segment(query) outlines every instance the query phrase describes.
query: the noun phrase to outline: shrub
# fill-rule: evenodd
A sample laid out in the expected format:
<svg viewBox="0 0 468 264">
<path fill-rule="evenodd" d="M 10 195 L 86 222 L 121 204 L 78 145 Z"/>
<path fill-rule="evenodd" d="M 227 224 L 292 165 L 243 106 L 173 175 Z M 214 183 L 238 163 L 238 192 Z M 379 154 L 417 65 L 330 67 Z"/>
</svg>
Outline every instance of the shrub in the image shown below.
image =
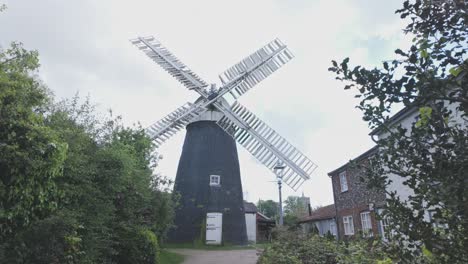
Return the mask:
<svg viewBox="0 0 468 264">
<path fill-rule="evenodd" d="M 390 257 L 385 251 L 385 245 L 382 244 L 380 238 L 372 239 L 374 238 L 364 239 L 360 238 L 356 238 L 356 239 L 348 241 L 340 246 L 340 251 L 337 257 L 338 263 L 349 264 L 359 263 L 366 264 L 372 264 L 376 263 L 383 264 L 389 264 L 394 263 Z M 396 257 L 391 257 L 394 259 Z"/>
<path fill-rule="evenodd" d="M 60 216 L 52 216 L 43 220 L 37 221 L 31 226 L 15 236 L 10 242 L 3 245 L 4 257 L 4 262 L 0 261 L 0 263 L 25 263 L 46 264 L 65 263 L 69 264 L 74 263 L 80 263 L 80 259 L 84 252 L 81 251 L 81 238 L 78 233 L 79 226 L 73 219 Z"/>
<path fill-rule="evenodd" d="M 285 263 L 321 263 L 332 264 L 337 263 L 336 259 L 338 252 L 336 241 L 321 237 L 315 234 L 306 235 L 300 232 L 294 232 L 284 228 L 275 228 L 272 235 L 274 239 L 270 247 L 265 250 L 260 258 L 258 263 L 264 264 L 277 263 L 281 260 L 285 260 Z"/>
<path fill-rule="evenodd" d="M 114 259 L 116 263 L 123 264 L 131 264 L 135 263 L 144 264 L 159 264 L 159 255 L 160 251 L 156 235 L 148 229 L 122 225 L 117 230 L 117 235 L 116 250 L 117 254 Z"/>
<path fill-rule="evenodd" d="M 397 258 L 388 255 L 385 250 L 386 249 L 380 240 L 366 239 L 358 239 L 350 241 L 346 243 L 336 241 L 335 238 L 321 237 L 316 234 L 304 234 L 300 232 L 295 232 L 285 229 L 275 229 L 273 233 L 274 239 L 271 245 L 265 249 L 258 262 L 261 264 L 286 263 L 321 264 L 332 264 L 371 263 L 388 264 Z"/>
<path fill-rule="evenodd" d="M 261 255 L 257 263 L 262 264 L 273 264 L 271 263 L 280 264 L 300 264 L 302 263 L 297 256 L 292 255 L 291 252 L 289 252 L 283 248 L 277 245 L 265 249 L 264 253 Z"/>
</svg>

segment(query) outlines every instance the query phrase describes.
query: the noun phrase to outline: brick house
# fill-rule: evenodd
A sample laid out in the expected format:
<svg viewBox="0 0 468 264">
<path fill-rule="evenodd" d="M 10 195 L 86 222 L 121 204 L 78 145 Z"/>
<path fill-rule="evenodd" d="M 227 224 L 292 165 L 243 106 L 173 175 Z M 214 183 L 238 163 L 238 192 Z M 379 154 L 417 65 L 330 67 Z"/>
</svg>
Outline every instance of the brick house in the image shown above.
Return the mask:
<svg viewBox="0 0 468 264">
<path fill-rule="evenodd" d="M 376 214 L 385 204 L 386 195 L 384 190 L 380 191 L 372 190 L 367 188 L 365 183 L 361 181 L 361 177 L 363 177 L 363 173 L 362 169 L 352 168 L 349 162 L 329 173 L 328 174 L 332 181 L 334 199 L 335 203 L 337 225 L 338 237 L 341 239 L 346 239 L 362 233 L 365 236 L 373 236 L 376 234 L 383 234 L 383 222 L 376 220 Z M 352 161 L 365 166 L 372 154 L 377 151 L 377 147 L 373 147 Z"/>
<path fill-rule="evenodd" d="M 378 234 L 384 239 L 389 230 L 386 230 L 386 221 L 376 221 L 376 214 L 380 213 L 384 205 L 387 197 L 387 193 L 395 193 L 401 201 L 406 201 L 415 192 L 404 183 L 404 178 L 392 173 L 386 175 L 391 183 L 386 186 L 386 190 L 377 191 L 368 189 L 365 183 L 360 181 L 360 177 L 363 176 L 363 172 L 349 167 L 349 162 L 344 165 L 328 173 L 332 181 L 334 199 L 335 203 L 338 234 L 340 239 L 345 239 L 356 235 L 363 231 L 373 235 Z M 386 121 L 386 126 L 392 128 L 400 126 L 405 129 L 410 130 L 412 126 L 419 118 L 419 109 L 416 107 L 405 107 Z M 468 127 L 468 122 L 462 118 L 461 113 L 456 109 L 456 105 L 452 104 L 447 107 L 453 112 L 450 121 L 463 126 Z M 368 162 L 368 158 L 378 151 L 377 145 L 353 160 L 358 163 L 364 165 Z M 388 132 L 379 127 L 370 132 L 370 136 L 377 140 L 382 139 L 388 136 Z M 431 217 L 431 212 L 427 211 L 424 216 L 428 221 Z"/>
</svg>

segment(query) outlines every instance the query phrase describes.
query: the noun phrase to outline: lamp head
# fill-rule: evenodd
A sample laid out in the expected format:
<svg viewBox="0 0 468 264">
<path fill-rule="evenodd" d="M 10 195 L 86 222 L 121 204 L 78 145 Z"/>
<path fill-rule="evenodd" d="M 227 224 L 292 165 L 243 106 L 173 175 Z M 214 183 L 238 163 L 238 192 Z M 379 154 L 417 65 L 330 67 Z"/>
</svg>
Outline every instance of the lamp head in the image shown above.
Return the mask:
<svg viewBox="0 0 468 264">
<path fill-rule="evenodd" d="M 274 168 L 273 168 L 275 171 L 277 173 L 282 170 L 286 167 L 281 160 L 278 160 Z"/>
</svg>

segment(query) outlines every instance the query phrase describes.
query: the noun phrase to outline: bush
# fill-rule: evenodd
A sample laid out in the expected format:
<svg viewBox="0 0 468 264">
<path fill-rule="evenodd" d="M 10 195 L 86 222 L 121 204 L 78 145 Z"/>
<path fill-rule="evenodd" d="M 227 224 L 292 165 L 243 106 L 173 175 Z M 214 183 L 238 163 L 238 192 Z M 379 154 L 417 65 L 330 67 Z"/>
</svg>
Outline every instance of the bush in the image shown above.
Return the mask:
<svg viewBox="0 0 468 264">
<path fill-rule="evenodd" d="M 260 257 L 257 263 L 262 264 L 273 264 L 271 263 L 280 264 L 300 264 L 302 263 L 297 256 L 292 255 L 291 252 L 289 252 L 283 248 L 281 247 L 277 247 L 271 246 L 273 247 L 266 248 L 264 252 Z"/>
<path fill-rule="evenodd" d="M 398 258 L 392 258 L 386 253 L 384 245 L 377 239 L 358 239 L 350 241 L 346 243 L 336 241 L 335 238 L 321 237 L 316 234 L 310 234 L 306 235 L 300 232 L 294 232 L 284 229 L 275 229 L 273 233 L 274 239 L 271 245 L 266 249 L 260 257 L 258 263 L 262 264 L 285 263 L 297 263 L 310 264 L 315 263 L 319 264 L 358 263 L 374 263 L 385 264 L 389 263 Z"/>
<path fill-rule="evenodd" d="M 46 264 L 65 263 L 69 264 L 74 263 L 81 263 L 80 259 L 83 254 L 81 250 L 81 238 L 78 234 L 78 224 L 71 219 L 60 216 L 52 216 L 43 220 L 37 221 L 31 226 L 15 236 L 10 242 L 3 245 L 4 254 L 3 259 L 0 263 L 25 263 Z"/>
<path fill-rule="evenodd" d="M 144 264 L 159 264 L 159 255 L 160 251 L 156 235 L 150 230 L 142 228 L 136 228 L 129 226 L 121 226 L 117 229 L 118 235 L 116 245 L 116 250 L 117 254 L 114 260 L 116 263 L 123 264 L 131 264 L 135 263 Z"/>
<path fill-rule="evenodd" d="M 376 263 L 381 264 L 389 264 L 393 263 L 392 259 L 396 260 L 396 257 L 392 256 L 392 258 L 384 251 L 386 251 L 385 244 L 384 246 L 379 238 L 375 238 L 363 239 L 357 238 L 354 240 L 350 240 L 345 244 L 341 244 L 340 253 L 337 258 L 339 263 L 348 264 L 360 263 L 365 264 L 372 264 Z"/>
<path fill-rule="evenodd" d="M 265 250 L 260 258 L 258 263 L 265 264 L 276 263 L 280 263 L 279 261 L 284 259 L 286 263 L 321 263 L 332 264 L 337 263 L 338 248 L 335 240 L 330 240 L 326 238 L 323 238 L 315 234 L 306 235 L 298 231 L 296 232 L 283 228 L 274 228 L 272 235 L 274 240 L 271 245 Z"/>
</svg>

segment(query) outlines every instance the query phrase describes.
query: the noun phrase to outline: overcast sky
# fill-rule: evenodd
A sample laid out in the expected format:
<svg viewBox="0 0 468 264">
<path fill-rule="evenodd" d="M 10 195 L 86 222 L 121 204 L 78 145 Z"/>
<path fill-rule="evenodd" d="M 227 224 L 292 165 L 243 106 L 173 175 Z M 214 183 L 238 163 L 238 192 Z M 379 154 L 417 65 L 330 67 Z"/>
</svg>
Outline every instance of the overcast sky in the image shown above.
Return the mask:
<svg viewBox="0 0 468 264">
<path fill-rule="evenodd" d="M 84 96 L 89 95 L 102 111 L 109 109 L 122 116 L 126 124 L 141 123 L 148 126 L 186 102 L 195 100 L 198 94 L 187 90 L 131 44 L 128 40 L 140 36 L 154 35 L 158 39 L 196 73 L 209 83 L 219 83 L 218 74 L 278 36 L 289 48 L 296 57 L 242 97 L 238 100 L 320 166 L 296 194 L 286 186 L 284 196 L 305 194 L 310 197 L 313 206 L 333 203 L 331 183 L 327 174 L 373 146 L 367 125 L 362 119 L 352 92 L 344 91 L 341 84 L 327 70 L 332 59 L 340 60 L 349 56 L 352 63 L 376 67 L 380 61 L 392 58 L 393 50 L 408 43 L 401 30 L 405 24 L 393 12 L 402 5 L 398 0 L 235 0 L 160 1 L 140 0 L 126 1 L 108 0 L 94 1 L 90 0 L 72 1 L 46 0 L 0 0 L 8 5 L 8 9 L 0 15 L 0 45 L 5 47 L 12 41 L 22 41 L 28 49 L 36 49 L 40 52 L 41 68 L 39 74 L 58 99 L 69 98 L 78 92 Z M 276 177 L 238 144 L 243 187 L 247 200 L 255 202 L 259 199 L 277 199 L 277 185 L 272 182 Z M 185 132 L 183 130 L 159 150 L 165 156 L 157 170 L 170 177 L 175 177 Z"/>
</svg>

